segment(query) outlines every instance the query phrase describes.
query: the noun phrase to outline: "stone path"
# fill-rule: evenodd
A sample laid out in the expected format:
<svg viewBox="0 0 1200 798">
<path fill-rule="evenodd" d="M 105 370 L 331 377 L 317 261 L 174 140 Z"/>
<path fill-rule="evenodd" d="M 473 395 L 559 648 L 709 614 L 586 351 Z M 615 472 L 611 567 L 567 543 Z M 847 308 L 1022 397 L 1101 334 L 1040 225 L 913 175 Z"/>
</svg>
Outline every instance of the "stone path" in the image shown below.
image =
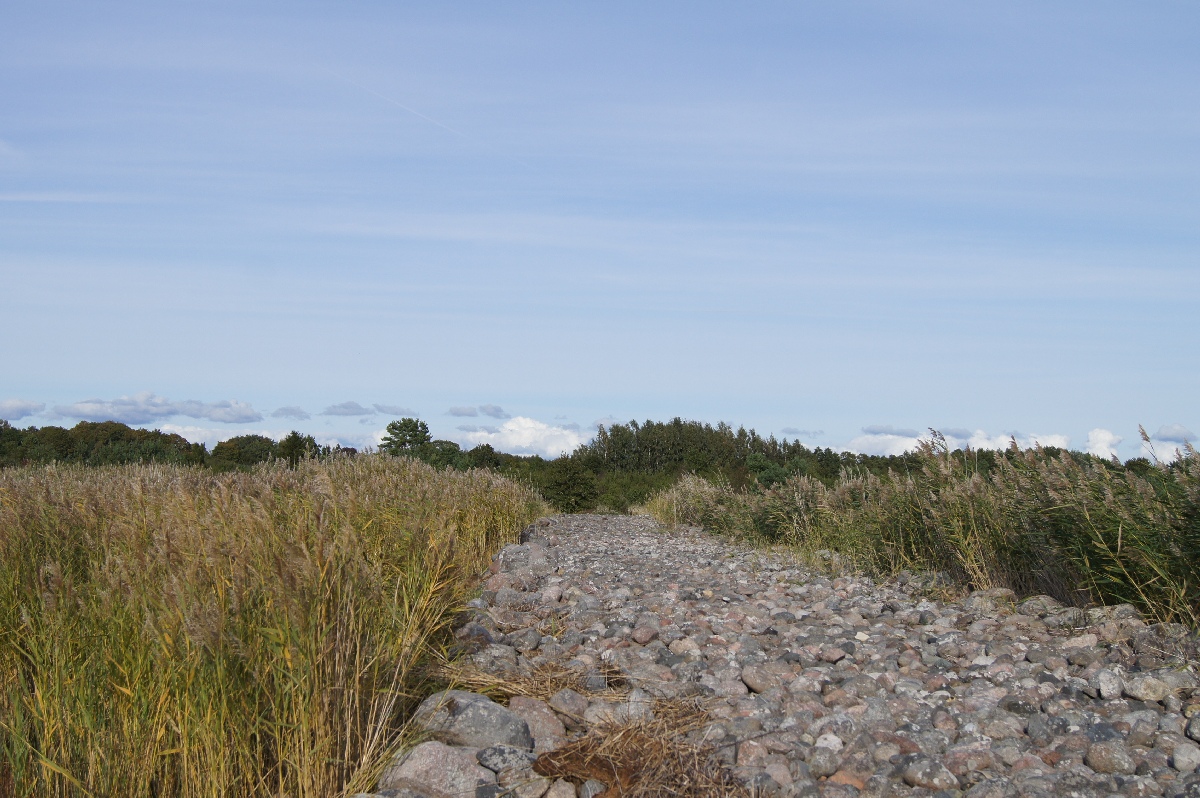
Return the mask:
<svg viewBox="0 0 1200 798">
<path fill-rule="evenodd" d="M 1007 590 L 980 591 L 956 603 L 929 599 L 919 578 L 878 585 L 869 578 L 825 576 L 810 571 L 784 552 L 755 550 L 693 529 L 667 532 L 648 518 L 576 515 L 543 519 L 526 531 L 527 544 L 505 548 L 458 639 L 479 667 L 496 674 L 527 672 L 544 662 L 564 662 L 602 689 L 606 670 L 619 669 L 635 690 L 622 702 L 591 700 L 569 689 L 545 702 L 524 698 L 507 708 L 465 692 L 439 710 L 435 696 L 423 711 L 444 742 L 429 742 L 392 768 L 380 783 L 380 795 L 516 794 L 524 798 L 591 798 L 607 785 L 540 778 L 528 769 L 535 754 L 555 748 L 592 725 L 628 715 L 654 697 L 703 696 L 713 721 L 703 733 L 734 772 L 755 794 L 790 796 L 961 796 L 995 798 L 1050 796 L 1200 796 L 1200 682 L 1179 650 L 1178 629 L 1147 626 L 1128 605 L 1079 611 L 1042 596 L 1016 602 Z M 452 789 L 419 773 L 459 773 Z M 481 726 L 465 717 L 492 717 Z"/>
</svg>

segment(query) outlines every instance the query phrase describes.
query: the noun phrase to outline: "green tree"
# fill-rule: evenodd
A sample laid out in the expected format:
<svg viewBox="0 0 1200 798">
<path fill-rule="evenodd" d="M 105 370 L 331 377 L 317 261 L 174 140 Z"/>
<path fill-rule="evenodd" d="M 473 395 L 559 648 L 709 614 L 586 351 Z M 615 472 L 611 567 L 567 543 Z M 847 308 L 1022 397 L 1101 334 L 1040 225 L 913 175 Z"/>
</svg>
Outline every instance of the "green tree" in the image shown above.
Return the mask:
<svg viewBox="0 0 1200 798">
<path fill-rule="evenodd" d="M 545 478 L 543 494 L 548 501 L 562 512 L 579 512 L 595 508 L 599 495 L 599 489 L 595 474 L 585 466 L 582 460 L 564 455 L 551 463 Z"/>
<path fill-rule="evenodd" d="M 484 468 L 494 470 L 499 470 L 503 464 L 503 460 L 500 454 L 489 444 L 484 443 L 476 446 L 467 453 L 471 466 L 477 468 Z"/>
<path fill-rule="evenodd" d="M 387 434 L 379 446 L 380 451 L 392 454 L 409 453 L 432 440 L 427 424 L 419 419 L 405 417 L 389 423 L 386 429 Z"/>
<path fill-rule="evenodd" d="M 291 467 L 295 468 L 299 461 L 306 457 L 314 457 L 321 453 L 321 449 L 314 438 L 310 435 L 304 435 L 294 430 L 279 442 L 276 448 L 279 457 L 287 460 Z"/>
<path fill-rule="evenodd" d="M 277 454 L 276 443 L 273 439 L 259 435 L 242 435 L 220 442 L 214 448 L 212 453 L 213 467 L 220 468 L 247 467 L 270 459 Z"/>
</svg>

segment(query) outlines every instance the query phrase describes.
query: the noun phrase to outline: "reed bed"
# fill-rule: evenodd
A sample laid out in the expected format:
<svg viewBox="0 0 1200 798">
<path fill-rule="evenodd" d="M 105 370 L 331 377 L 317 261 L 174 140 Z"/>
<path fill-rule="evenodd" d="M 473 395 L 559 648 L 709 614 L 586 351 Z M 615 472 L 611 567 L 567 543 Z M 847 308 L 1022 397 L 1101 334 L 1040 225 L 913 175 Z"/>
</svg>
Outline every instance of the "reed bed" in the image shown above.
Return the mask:
<svg viewBox="0 0 1200 798">
<path fill-rule="evenodd" d="M 648 500 L 645 510 L 665 524 L 700 524 L 714 532 L 794 546 L 818 561 L 829 561 L 828 551 L 855 570 L 886 575 L 906 569 L 944 572 L 955 584 L 970 589 L 1007 586 L 1022 595 L 1047 594 L 1069 604 L 1132 603 L 1154 620 L 1200 626 L 1200 459 L 1189 445 L 1178 461 L 1135 469 L 1077 453 L 1010 449 L 986 476 L 971 467 L 971 453 L 950 452 L 937 437 L 920 449 L 917 468 L 882 476 L 847 470 L 831 484 L 798 475 L 767 491 L 741 491 L 691 474 Z"/>
<path fill-rule="evenodd" d="M 0 796 L 181 796 L 328 798 L 370 788 L 383 761 L 401 742 L 408 713 L 426 688 L 426 671 L 458 609 L 492 554 L 547 508 L 532 491 L 488 472 L 440 472 L 414 460 L 377 456 L 340 457 L 217 475 L 199 468 L 159 465 L 94 468 L 62 465 L 0 471 Z"/>
</svg>

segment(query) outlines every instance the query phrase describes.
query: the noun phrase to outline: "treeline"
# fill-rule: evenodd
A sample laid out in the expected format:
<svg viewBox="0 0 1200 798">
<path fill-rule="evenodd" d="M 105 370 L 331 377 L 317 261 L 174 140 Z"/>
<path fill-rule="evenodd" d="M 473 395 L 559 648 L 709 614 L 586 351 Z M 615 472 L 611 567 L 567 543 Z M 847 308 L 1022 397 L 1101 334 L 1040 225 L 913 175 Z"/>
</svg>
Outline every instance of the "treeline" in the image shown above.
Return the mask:
<svg viewBox="0 0 1200 798">
<path fill-rule="evenodd" d="M 191 443 L 178 434 L 134 428 L 119 422 L 80 422 L 70 429 L 56 426 L 17 428 L 0 418 L 0 467 L 62 462 L 95 466 L 140 463 L 161 463 L 206 466 L 219 471 L 230 470 L 276 459 L 288 460 L 293 465 L 305 456 L 326 457 L 339 452 L 354 453 L 354 448 L 320 446 L 313 437 L 294 431 L 280 441 L 259 435 L 241 435 L 218 443 L 210 453 L 203 443 Z"/>
<path fill-rule="evenodd" d="M 571 512 L 602 510 L 623 512 L 674 484 L 685 473 L 728 484 L 734 490 L 765 491 L 796 477 L 807 477 L 832 488 L 844 473 L 879 476 L 915 474 L 926 465 L 917 452 L 896 456 L 876 456 L 837 451 L 759 435 L 752 429 L 676 419 L 667 422 L 637 421 L 600 428 L 594 438 L 566 456 L 555 459 L 502 453 L 485 443 L 466 450 L 453 441 L 433 439 L 425 422 L 410 417 L 391 422 L 380 452 L 415 458 L 437 468 L 465 471 L 474 468 L 491 469 L 535 488 L 559 510 Z M 259 435 L 242 435 L 220 442 L 210 451 L 175 434 L 131 428 L 118 422 L 81 422 L 71 429 L 51 426 L 18 430 L 0 419 L 0 467 L 56 461 L 97 465 L 142 462 L 159 462 L 200 465 L 220 471 L 247 467 L 278 458 L 294 464 L 303 458 L 356 453 L 353 448 L 320 446 L 313 437 L 294 431 L 280 441 Z M 963 467 L 985 478 L 996 469 L 1000 459 L 1013 457 L 1011 452 L 982 451 L 947 453 Z M 1080 452 L 1068 452 L 1073 459 L 1101 463 L 1104 467 L 1144 472 L 1152 465 L 1142 457 L 1119 465 Z M 1035 456 L 1054 459 L 1064 451 L 1048 446 Z"/>
<path fill-rule="evenodd" d="M 671 484 L 685 472 L 723 480 L 735 488 L 758 486 L 769 487 L 795 475 L 805 475 L 831 484 L 845 468 L 880 474 L 893 470 L 903 471 L 917 464 L 912 455 L 882 457 L 842 452 L 820 447 L 810 449 L 798 441 L 777 440 L 774 436 L 762 437 L 754 429 L 735 428 L 723 422 L 715 425 L 675 418 L 668 422 L 630 422 L 599 429 L 595 438 L 575 451 L 570 457 L 597 476 L 597 501 L 616 509 L 624 509 L 631 503 L 642 503 L 652 492 Z"/>
</svg>

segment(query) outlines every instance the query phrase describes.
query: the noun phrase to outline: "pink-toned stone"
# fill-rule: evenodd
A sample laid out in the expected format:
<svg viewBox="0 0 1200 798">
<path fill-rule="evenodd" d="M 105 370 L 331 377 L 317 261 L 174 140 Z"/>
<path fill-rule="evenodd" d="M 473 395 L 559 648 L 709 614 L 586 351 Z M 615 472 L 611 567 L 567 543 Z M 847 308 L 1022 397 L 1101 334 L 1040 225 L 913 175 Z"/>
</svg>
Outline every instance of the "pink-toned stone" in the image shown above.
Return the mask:
<svg viewBox="0 0 1200 798">
<path fill-rule="evenodd" d="M 633 631 L 631 635 L 634 641 L 641 645 L 645 645 L 658 636 L 659 632 L 657 629 L 647 626 L 638 626 Z"/>
<path fill-rule="evenodd" d="M 526 721 L 534 741 L 534 752 L 540 754 L 560 747 L 566 740 L 566 729 L 560 719 L 546 702 L 523 696 L 514 696 L 509 701 L 509 709 Z"/>
</svg>

